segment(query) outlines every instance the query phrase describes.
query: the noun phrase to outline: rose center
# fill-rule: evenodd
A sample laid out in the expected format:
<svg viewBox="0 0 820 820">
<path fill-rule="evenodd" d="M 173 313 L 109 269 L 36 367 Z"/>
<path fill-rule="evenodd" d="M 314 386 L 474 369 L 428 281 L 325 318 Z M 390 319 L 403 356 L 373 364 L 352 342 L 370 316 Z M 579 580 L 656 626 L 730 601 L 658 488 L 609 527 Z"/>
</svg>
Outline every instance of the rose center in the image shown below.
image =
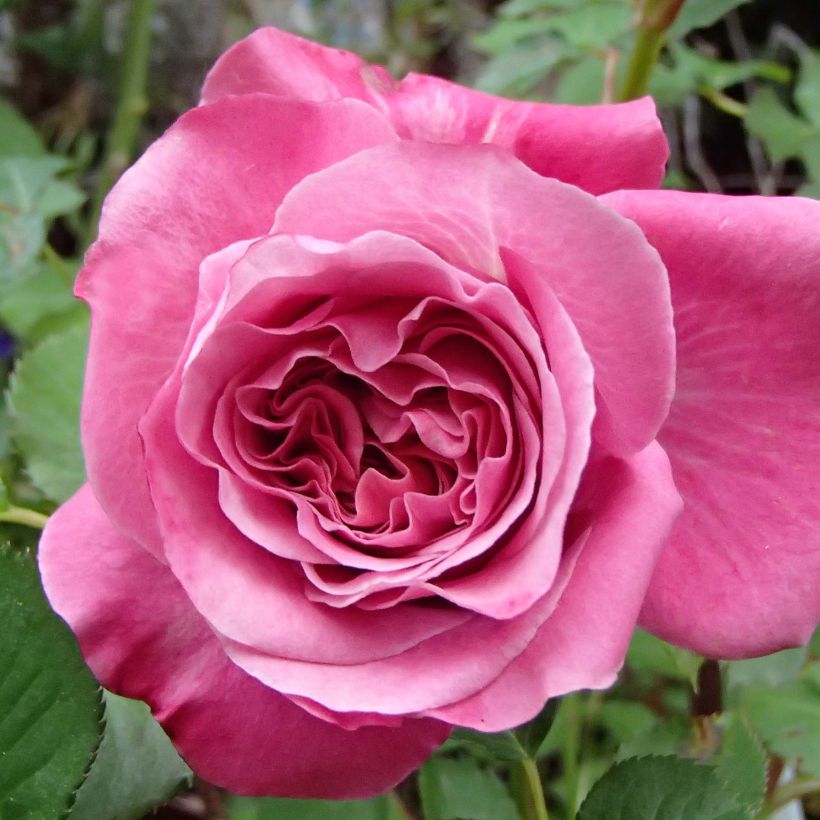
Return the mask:
<svg viewBox="0 0 820 820">
<path fill-rule="evenodd" d="M 361 377 L 341 371 L 335 364 L 312 356 L 299 359 L 275 390 L 253 387 L 238 398 L 241 451 L 248 466 L 271 488 L 279 488 L 310 503 L 318 514 L 362 535 L 375 535 L 407 528 L 413 515 L 414 499 L 438 500 L 441 535 L 468 523 L 474 506 L 473 485 L 477 466 L 475 413 L 487 414 L 475 397 L 442 385 L 421 386 L 403 403 L 387 397 Z"/>
</svg>

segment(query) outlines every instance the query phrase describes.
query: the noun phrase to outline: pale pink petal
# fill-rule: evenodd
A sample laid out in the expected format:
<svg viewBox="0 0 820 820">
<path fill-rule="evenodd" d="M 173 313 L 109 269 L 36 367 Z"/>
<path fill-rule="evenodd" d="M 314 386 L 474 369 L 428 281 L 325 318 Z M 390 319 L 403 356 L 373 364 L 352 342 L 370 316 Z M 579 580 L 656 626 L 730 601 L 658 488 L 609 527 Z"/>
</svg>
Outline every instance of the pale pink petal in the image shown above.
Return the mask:
<svg viewBox="0 0 820 820">
<path fill-rule="evenodd" d="M 331 48 L 272 27 L 262 27 L 233 45 L 219 58 L 206 77 L 202 91 L 202 103 L 210 103 L 224 96 L 262 92 L 283 97 L 321 102 L 349 97 L 375 102 L 374 92 L 392 86 L 395 82 L 383 67 L 369 66 L 357 55 L 341 49 Z"/>
<path fill-rule="evenodd" d="M 714 657 L 743 657 L 806 642 L 820 617 L 820 220 L 820 201 L 796 198 L 742 198 L 672 192 L 625 192 L 604 199 L 637 222 L 662 255 L 670 274 L 678 344 L 678 385 L 670 416 L 658 437 L 669 455 L 686 508 L 661 559 L 642 614 L 642 624 L 664 638 Z"/>
<path fill-rule="evenodd" d="M 549 284 L 577 328 L 595 369 L 597 399 L 596 438 L 615 454 L 638 452 L 654 438 L 668 411 L 674 380 L 674 339 L 667 277 L 660 259 L 633 224 L 578 189 L 536 175 L 506 153 L 491 146 L 449 146 L 405 142 L 372 148 L 304 180 L 287 196 L 276 217 L 274 232 L 305 234 L 343 242 L 368 231 L 384 230 L 411 237 L 459 267 L 510 282 L 524 301 Z"/>
<path fill-rule="evenodd" d="M 202 97 L 206 103 L 228 94 L 242 94 L 258 91 L 281 96 L 320 101 L 351 97 L 366 101 L 386 113 L 401 136 L 411 140 L 457 144 L 493 143 L 508 150 L 541 175 L 558 178 L 597 194 L 622 188 L 657 187 L 662 179 L 669 150 L 651 97 L 616 105 L 576 106 L 513 101 L 489 95 L 428 75 L 410 74 L 397 84 L 381 66 L 369 66 L 353 53 L 329 48 L 273 28 L 261 28 L 232 47 L 217 62 L 206 79 Z"/>
<path fill-rule="evenodd" d="M 54 515 L 46 527 L 38 554 L 44 586 L 51 604 L 75 631 L 85 658 L 100 682 L 117 693 L 147 701 L 179 750 L 200 777 L 238 793 L 321 798 L 366 798 L 387 790 L 417 767 L 447 737 L 449 726 L 431 719 L 404 719 L 397 727 L 367 726 L 350 731 L 332 723 L 333 715 L 316 707 L 318 718 L 243 672 L 227 658 L 215 636 L 194 609 L 169 570 L 131 540 L 114 530 L 87 485 Z M 367 716 L 340 717 L 350 726 L 361 726 Z"/>
<path fill-rule="evenodd" d="M 82 420 L 84 447 L 90 480 L 104 508 L 119 527 L 159 553 L 161 547 L 142 466 L 142 451 L 136 430 L 137 421 L 178 358 L 187 335 L 197 293 L 199 265 L 207 255 L 231 243 L 265 233 L 284 194 L 303 177 L 365 147 L 389 141 L 392 131 L 380 115 L 360 102 L 350 100 L 322 105 L 274 98 L 268 95 L 248 95 L 201 107 L 186 114 L 127 171 L 105 202 L 97 243 L 90 249 L 76 289 L 92 308 L 92 325 Z"/>
<path fill-rule="evenodd" d="M 456 724 L 486 731 L 500 731 L 534 718 L 547 699 L 584 688 L 605 688 L 613 684 L 624 657 L 652 573 L 672 525 L 682 506 L 674 487 L 668 460 L 656 442 L 626 462 L 609 457 L 592 465 L 570 519 L 570 527 L 583 532 L 581 553 L 557 606 L 527 647 L 488 687 L 462 700 L 424 713 Z"/>
<path fill-rule="evenodd" d="M 406 139 L 454 144 L 494 144 L 506 149 L 540 175 L 556 178 L 597 194 L 624 188 L 655 188 L 663 178 L 668 146 L 651 97 L 614 105 L 577 106 L 513 101 L 480 92 L 429 75 L 409 74 L 394 92 L 388 91 L 383 94 L 391 120 L 399 135 Z"/>
</svg>

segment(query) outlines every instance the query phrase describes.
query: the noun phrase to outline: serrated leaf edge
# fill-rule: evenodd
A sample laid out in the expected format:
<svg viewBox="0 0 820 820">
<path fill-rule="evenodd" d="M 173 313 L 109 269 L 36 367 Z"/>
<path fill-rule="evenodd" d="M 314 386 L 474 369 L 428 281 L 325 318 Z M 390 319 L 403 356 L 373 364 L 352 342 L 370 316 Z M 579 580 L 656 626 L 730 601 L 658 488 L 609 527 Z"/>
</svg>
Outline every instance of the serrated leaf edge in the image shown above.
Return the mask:
<svg viewBox="0 0 820 820">
<path fill-rule="evenodd" d="M 769 760 L 769 754 L 761 736 L 745 713 L 740 710 L 734 711 L 730 713 L 745 726 L 749 733 L 757 750 L 760 752 L 764 762 L 764 783 L 766 779 L 766 770 Z M 716 766 L 712 766 L 716 776 L 720 781 L 736 798 L 740 805 L 751 811 L 753 815 L 757 816 L 761 810 L 766 799 L 765 788 L 764 793 L 759 800 L 752 803 L 746 803 L 740 796 L 736 794 L 731 785 L 720 773 Z"/>
<path fill-rule="evenodd" d="M 88 763 L 82 774 L 76 786 L 72 791 L 68 799 L 67 805 L 60 820 L 68 820 L 76 803 L 79 792 L 82 787 L 87 780 L 99 755 L 101 748 L 105 738 L 105 733 L 107 726 L 107 710 L 103 687 L 98 685 L 97 689 L 98 701 L 98 724 L 99 730 L 97 744 L 90 754 Z"/>
</svg>

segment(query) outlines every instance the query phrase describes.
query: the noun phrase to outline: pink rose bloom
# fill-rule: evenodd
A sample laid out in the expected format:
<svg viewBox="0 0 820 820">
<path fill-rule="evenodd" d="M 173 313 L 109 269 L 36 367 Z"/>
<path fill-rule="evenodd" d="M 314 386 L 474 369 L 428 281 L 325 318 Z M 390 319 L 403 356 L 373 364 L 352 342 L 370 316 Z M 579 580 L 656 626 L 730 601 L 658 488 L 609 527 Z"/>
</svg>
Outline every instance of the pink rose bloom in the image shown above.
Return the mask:
<svg viewBox="0 0 820 820">
<path fill-rule="evenodd" d="M 510 102 L 415 74 L 398 83 L 353 56 L 267 28 L 231 48 L 208 75 L 201 106 L 182 117 L 123 177 L 110 196 L 76 289 L 93 314 L 83 417 L 89 483 L 48 522 L 39 553 L 45 588 L 54 607 L 70 624 L 95 675 L 111 690 L 147 701 L 195 772 L 236 792 L 359 798 L 386 790 L 423 761 L 455 725 L 496 732 L 532 719 L 549 697 L 614 682 L 636 623 L 677 644 L 715 657 L 740 658 L 804 642 L 820 611 L 820 203 L 804 199 L 740 198 L 651 190 L 660 180 L 667 149 L 650 101 L 585 108 Z"/>
</svg>

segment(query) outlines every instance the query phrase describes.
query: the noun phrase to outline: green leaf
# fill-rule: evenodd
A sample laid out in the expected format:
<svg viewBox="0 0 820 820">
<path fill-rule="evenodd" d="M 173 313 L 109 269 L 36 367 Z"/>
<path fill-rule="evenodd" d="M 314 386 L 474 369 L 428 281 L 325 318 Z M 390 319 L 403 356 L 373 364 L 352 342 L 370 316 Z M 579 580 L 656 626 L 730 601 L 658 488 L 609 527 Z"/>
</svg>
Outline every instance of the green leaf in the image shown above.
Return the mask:
<svg viewBox="0 0 820 820">
<path fill-rule="evenodd" d="M 70 283 L 65 276 L 73 277 L 73 266 L 67 261 L 65 271 L 57 269 L 53 264 L 45 263 L 29 271 L 7 280 L 0 278 L 0 321 L 15 337 L 31 342 L 36 341 L 59 327 L 63 321 L 79 320 L 85 311 L 84 305 L 73 296 Z"/>
<path fill-rule="evenodd" d="M 725 662 L 724 667 L 726 671 L 727 686 L 731 701 L 736 702 L 737 688 L 759 685 L 774 687 L 793 680 L 797 677 L 805 661 L 807 654 L 807 647 L 799 647 L 782 651 L 765 656 L 748 660 Z"/>
<path fill-rule="evenodd" d="M 791 75 L 789 69 L 777 63 L 762 60 L 726 61 L 711 58 L 681 44 L 674 44 L 669 47 L 670 65 L 659 64 L 654 71 L 650 83 L 650 92 L 660 104 L 677 105 L 683 102 L 686 96 L 703 88 L 721 90 L 746 80 L 759 77 L 781 83 L 788 82 Z"/>
<path fill-rule="evenodd" d="M 490 761 L 502 761 L 511 762 L 524 760 L 527 756 L 526 751 L 515 734 L 510 731 L 495 733 L 484 733 L 466 729 L 456 728 L 445 744 L 444 751 L 455 749 L 463 749 L 480 758 Z"/>
<path fill-rule="evenodd" d="M 751 0 L 686 0 L 678 16 L 669 31 L 669 40 L 680 39 L 692 30 L 709 27 L 731 11 Z"/>
<path fill-rule="evenodd" d="M 567 742 L 568 734 L 575 730 L 570 725 L 568 714 L 576 706 L 565 698 L 560 698 L 557 713 L 551 725 L 535 755 L 537 759 L 543 758 L 553 754 L 559 753 Z"/>
<path fill-rule="evenodd" d="M 536 36 L 549 34 L 558 35 L 567 46 L 586 52 L 604 48 L 612 43 L 631 28 L 633 12 L 628 5 L 616 0 L 613 2 L 603 2 L 569 8 L 542 16 L 500 19 L 488 30 L 473 37 L 473 44 L 479 51 L 494 56 L 504 53 L 517 44 L 530 41 Z"/>
<path fill-rule="evenodd" d="M 563 71 L 551 100 L 558 103 L 583 105 L 601 103 L 604 85 L 604 60 L 598 56 L 590 55 L 578 61 Z"/>
<path fill-rule="evenodd" d="M 505 786 L 493 771 L 483 768 L 475 759 L 434 757 L 423 766 L 419 774 L 419 786 L 425 820 L 459 820 L 464 817 L 473 820 L 520 820 L 520 815 Z"/>
<path fill-rule="evenodd" d="M 558 65 L 568 58 L 568 48 L 555 39 L 545 38 L 540 40 L 515 46 L 491 59 L 484 65 L 475 82 L 475 87 L 485 92 L 519 98 L 524 98 Z"/>
<path fill-rule="evenodd" d="M 808 644 L 808 656 L 813 660 L 820 660 L 820 625 L 815 630 Z"/>
<path fill-rule="evenodd" d="M 794 192 L 797 195 L 810 198 L 820 199 L 820 177 L 809 172 L 809 179 Z M 820 150 L 820 143 L 818 146 L 818 150 Z"/>
<path fill-rule="evenodd" d="M 394 795 L 386 795 L 371 800 L 337 801 L 303 800 L 276 798 L 262 798 L 232 797 L 229 803 L 230 816 L 231 820 L 404 820 Z"/>
<path fill-rule="evenodd" d="M 68 820 L 136 820 L 168 800 L 178 791 L 192 782 L 192 773 L 176 752 L 171 742 L 144 703 L 120 697 L 105 691 L 105 730 L 99 750 L 90 772 L 77 793 Z"/>
<path fill-rule="evenodd" d="M 556 697 L 549 700 L 538 715 L 531 721 L 516 730 L 516 735 L 524 751 L 531 757 L 535 758 L 554 723 L 562 699 Z"/>
<path fill-rule="evenodd" d="M 649 707 L 640 702 L 621 700 L 606 700 L 601 707 L 601 720 L 606 728 L 621 745 L 643 733 L 647 733 L 656 727 L 659 723 L 659 718 Z"/>
<path fill-rule="evenodd" d="M 508 0 L 498 7 L 498 14 L 503 17 L 513 17 L 526 16 L 536 12 L 547 11 L 553 11 L 562 9 L 571 8 L 577 4 L 579 0 Z M 607 2 L 607 0 L 587 0 L 591 3 L 600 2 Z"/>
<path fill-rule="evenodd" d="M 634 12 L 630 5 L 620 2 L 611 2 L 585 5 L 552 16 L 552 31 L 559 33 L 571 46 L 588 51 L 605 48 L 631 29 Z"/>
<path fill-rule="evenodd" d="M 38 488 L 55 501 L 65 501 L 85 481 L 85 471 L 79 435 L 79 412 L 88 328 L 84 323 L 48 337 L 19 360 L 8 390 L 10 437 L 25 459 L 27 472 Z"/>
<path fill-rule="evenodd" d="M 794 92 L 794 99 L 801 112 L 805 117 L 816 125 L 820 126 L 820 51 L 807 49 L 799 53 L 800 65 L 797 81 Z"/>
<path fill-rule="evenodd" d="M 44 155 L 17 157 L 0 157 L 0 281 L 7 280 L 23 271 L 33 263 L 45 241 L 47 224 L 53 217 L 76 209 L 85 198 L 75 187 L 57 179 L 55 175 L 66 167 L 66 158 Z"/>
<path fill-rule="evenodd" d="M 803 162 L 808 179 L 807 183 L 804 187 L 810 190 L 820 190 L 820 128 L 817 135 L 813 136 L 806 140 L 801 149 L 800 158 Z M 816 193 L 810 195 L 820 198 L 820 196 Z"/>
<path fill-rule="evenodd" d="M 752 99 L 745 120 L 746 127 L 750 133 L 762 140 L 772 160 L 778 162 L 800 155 L 805 143 L 820 133 L 818 129 L 789 111 L 781 102 L 773 89 L 768 87 L 763 87 L 758 90 Z"/>
<path fill-rule="evenodd" d="M 102 703 L 99 688 L 85 666 L 73 636 L 49 607 L 42 592 L 32 555 L 0 547 L 0 731 L 0 816 L 5 820 L 36 820 L 62 817 L 91 762 L 101 736 Z"/>
<path fill-rule="evenodd" d="M 743 716 L 730 711 L 720 717 L 719 725 L 723 733 L 720 749 L 714 761 L 715 767 L 718 774 L 740 801 L 753 815 L 761 809 L 765 796 L 767 781 L 767 757 L 761 742 L 748 722 Z"/>
<path fill-rule="evenodd" d="M 658 674 L 675 679 L 688 681 L 692 686 L 696 683 L 698 670 L 702 661 L 701 657 L 667 643 L 645 631 L 638 629 L 633 635 L 626 659 L 627 666 L 634 672 Z"/>
<path fill-rule="evenodd" d="M 46 220 L 57 216 L 70 213 L 79 208 L 86 201 L 86 195 L 75 186 L 60 180 L 53 180 L 43 190 L 37 202 L 37 210 Z"/>
<path fill-rule="evenodd" d="M 63 158 L 50 155 L 44 155 L 35 157 L 17 158 L 0 158 L 0 200 L 8 207 L 25 212 L 32 212 L 36 210 L 38 201 L 58 172 L 65 168 L 67 161 Z"/>
<path fill-rule="evenodd" d="M 29 267 L 35 260 L 46 239 L 46 228 L 43 218 L 38 214 L 4 210 L 0 207 L 0 282 L 15 275 Z"/>
<path fill-rule="evenodd" d="M 73 185 L 56 178 L 58 173 L 64 170 L 68 161 L 63 157 L 51 155 L 42 155 L 31 157 L 0 158 L 0 198 L 5 210 L 27 213 L 37 213 L 46 220 L 70 212 L 81 206 L 86 196 Z"/>
<path fill-rule="evenodd" d="M 472 39 L 472 45 L 481 52 L 490 56 L 496 56 L 504 53 L 515 47 L 536 37 L 542 38 L 553 30 L 552 18 L 539 18 L 535 20 L 527 19 L 503 20 L 498 21 L 487 30 L 477 34 Z"/>
<path fill-rule="evenodd" d="M 616 756 L 616 760 L 624 760 L 638 756 L 653 755 L 674 755 L 680 753 L 691 740 L 691 730 L 687 721 L 680 717 L 673 717 L 643 728 L 624 740 L 621 745 Z"/>
<path fill-rule="evenodd" d="M 785 759 L 799 759 L 801 771 L 820 777 L 820 662 L 812 662 L 806 666 L 796 680 L 775 688 L 751 687 L 742 692 L 740 698 L 740 708 L 773 751 Z"/>
<path fill-rule="evenodd" d="M 0 100 L 0 122 L 2 126 L 0 130 L 0 156 L 35 156 L 45 152 L 45 147 L 38 133 L 11 105 L 4 100 Z"/>
<path fill-rule="evenodd" d="M 791 77 L 791 73 L 788 68 L 777 63 L 763 60 L 724 61 L 706 57 L 691 50 L 675 49 L 678 54 L 685 53 L 689 68 L 700 83 L 719 90 L 756 78 L 766 79 L 782 84 L 787 83 Z"/>
<path fill-rule="evenodd" d="M 594 785 L 578 813 L 578 820 L 695 820 L 750 820 L 750 816 L 736 801 L 712 768 L 691 761 L 670 756 L 633 758 L 616 764 Z"/>
</svg>

